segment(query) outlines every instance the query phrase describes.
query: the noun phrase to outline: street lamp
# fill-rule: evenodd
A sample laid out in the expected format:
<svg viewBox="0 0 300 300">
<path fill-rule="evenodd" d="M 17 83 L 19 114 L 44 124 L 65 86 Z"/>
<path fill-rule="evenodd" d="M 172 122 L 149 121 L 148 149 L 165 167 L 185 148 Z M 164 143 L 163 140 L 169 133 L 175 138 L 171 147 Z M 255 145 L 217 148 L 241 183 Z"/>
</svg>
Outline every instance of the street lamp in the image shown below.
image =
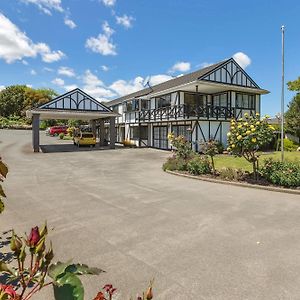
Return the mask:
<svg viewBox="0 0 300 300">
<path fill-rule="evenodd" d="M 283 25 L 281 26 L 282 38 L 282 83 L 281 102 L 281 160 L 283 163 L 284 159 L 284 42 L 285 26 Z"/>
</svg>

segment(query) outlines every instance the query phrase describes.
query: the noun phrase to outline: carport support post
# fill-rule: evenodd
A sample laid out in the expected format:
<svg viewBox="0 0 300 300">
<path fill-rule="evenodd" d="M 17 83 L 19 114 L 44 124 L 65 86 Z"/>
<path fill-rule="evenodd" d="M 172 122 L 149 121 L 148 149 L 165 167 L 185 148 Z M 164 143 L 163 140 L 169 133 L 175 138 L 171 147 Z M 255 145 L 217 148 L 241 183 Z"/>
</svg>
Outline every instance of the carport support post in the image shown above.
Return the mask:
<svg viewBox="0 0 300 300">
<path fill-rule="evenodd" d="M 90 123 L 93 134 L 96 136 L 96 121 L 95 120 L 91 120 Z"/>
<path fill-rule="evenodd" d="M 102 146 L 104 146 L 105 142 L 104 144 L 105 134 L 105 126 L 104 126 L 105 124 L 104 119 L 100 119 L 100 126 L 99 131 L 100 129 L 99 136 L 100 141 L 99 145 Z"/>
<path fill-rule="evenodd" d="M 38 114 L 33 114 L 32 117 L 32 144 L 34 152 L 39 152 L 40 141 L 39 130 L 39 123 L 40 115 Z"/>
<path fill-rule="evenodd" d="M 116 136 L 115 119 L 115 117 L 110 117 L 110 148 L 113 149 L 115 148 Z"/>
</svg>

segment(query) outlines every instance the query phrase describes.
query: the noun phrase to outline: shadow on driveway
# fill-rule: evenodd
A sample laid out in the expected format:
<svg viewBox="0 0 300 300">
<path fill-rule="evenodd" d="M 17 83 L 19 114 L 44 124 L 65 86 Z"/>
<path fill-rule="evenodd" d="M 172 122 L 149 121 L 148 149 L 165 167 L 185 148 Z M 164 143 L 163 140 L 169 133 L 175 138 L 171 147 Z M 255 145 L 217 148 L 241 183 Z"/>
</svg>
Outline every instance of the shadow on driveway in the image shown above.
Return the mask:
<svg viewBox="0 0 300 300">
<path fill-rule="evenodd" d="M 60 144 L 62 145 L 56 144 L 49 144 L 47 145 L 40 145 L 40 148 L 43 153 L 51 153 L 70 152 L 75 152 L 90 151 L 94 151 L 111 150 L 109 146 L 102 146 L 96 145 L 95 147 L 85 146 L 78 147 L 78 146 L 71 144 Z M 115 150 L 116 149 L 122 149 L 125 147 L 120 146 L 116 146 Z"/>
</svg>

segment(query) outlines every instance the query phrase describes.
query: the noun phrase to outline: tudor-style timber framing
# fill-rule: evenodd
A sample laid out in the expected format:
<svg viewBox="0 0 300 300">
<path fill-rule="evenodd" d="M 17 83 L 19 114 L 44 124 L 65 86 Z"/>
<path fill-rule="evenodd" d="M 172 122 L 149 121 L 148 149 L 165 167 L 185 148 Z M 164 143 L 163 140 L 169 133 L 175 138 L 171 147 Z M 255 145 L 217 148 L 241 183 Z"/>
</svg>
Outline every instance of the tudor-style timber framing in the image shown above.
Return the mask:
<svg viewBox="0 0 300 300">
<path fill-rule="evenodd" d="M 163 149 L 171 149 L 171 144 L 165 139 L 168 133 L 173 132 L 177 135 L 182 134 L 191 141 L 193 149 L 197 151 L 201 150 L 200 144 L 210 139 L 220 140 L 226 147 L 230 120 L 241 118 L 246 112 L 251 115 L 260 113 L 261 95 L 270 93 L 258 85 L 233 58 L 231 58 L 200 70 L 181 76 L 159 84 L 105 103 L 109 107 L 121 115 L 116 118 L 116 134 L 118 142 L 129 139 L 139 146 L 153 147 Z"/>
</svg>

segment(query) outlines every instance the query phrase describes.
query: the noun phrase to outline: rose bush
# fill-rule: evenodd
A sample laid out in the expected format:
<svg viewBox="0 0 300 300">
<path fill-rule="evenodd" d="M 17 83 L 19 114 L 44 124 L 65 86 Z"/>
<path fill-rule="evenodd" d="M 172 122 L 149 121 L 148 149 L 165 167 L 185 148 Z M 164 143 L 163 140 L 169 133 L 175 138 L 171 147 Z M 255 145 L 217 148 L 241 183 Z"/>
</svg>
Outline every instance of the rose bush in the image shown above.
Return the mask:
<svg viewBox="0 0 300 300">
<path fill-rule="evenodd" d="M 191 144 L 184 136 L 180 135 L 176 137 L 175 137 L 174 133 L 169 133 L 168 135 L 168 139 L 170 142 L 172 147 L 175 147 L 176 156 L 185 160 L 191 158 L 192 154 L 193 156 L 193 151 L 191 145 Z"/>
<path fill-rule="evenodd" d="M 259 148 L 265 145 L 271 141 L 274 135 L 274 127 L 270 126 L 267 121 L 269 117 L 266 116 L 260 120 L 260 116 L 258 113 L 254 116 L 249 116 L 246 112 L 243 119 L 235 120 L 231 120 L 231 125 L 230 130 L 227 135 L 228 139 L 228 152 L 237 156 L 244 157 L 248 162 L 252 163 L 253 168 L 253 172 L 255 179 L 257 178 L 258 162 L 259 157 L 258 152 Z"/>
<path fill-rule="evenodd" d="M 2 161 L 1 156 L 0 159 L 0 183 L 3 182 L 6 177 L 8 173 L 8 168 L 6 164 Z M 3 202 L 3 198 L 6 198 L 6 196 L 1 184 L 0 185 L 0 215 L 3 212 L 4 208 L 5 207 Z"/>
</svg>

